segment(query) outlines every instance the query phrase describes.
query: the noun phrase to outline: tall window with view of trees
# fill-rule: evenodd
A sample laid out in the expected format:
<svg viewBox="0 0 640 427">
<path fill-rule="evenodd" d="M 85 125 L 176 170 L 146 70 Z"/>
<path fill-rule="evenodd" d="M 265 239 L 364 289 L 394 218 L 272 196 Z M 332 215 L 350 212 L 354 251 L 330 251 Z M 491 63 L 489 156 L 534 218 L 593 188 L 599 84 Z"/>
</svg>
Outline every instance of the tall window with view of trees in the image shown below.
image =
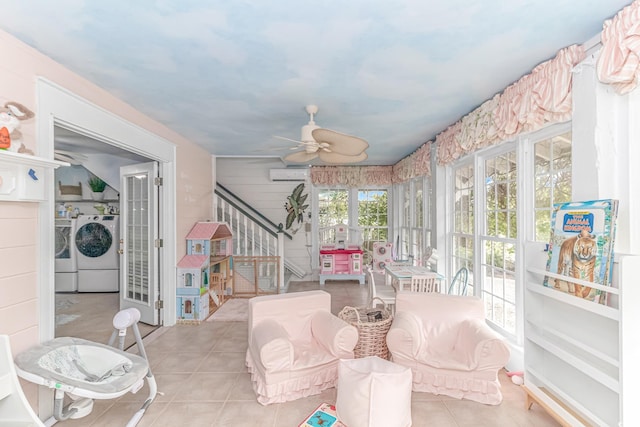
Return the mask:
<svg viewBox="0 0 640 427">
<path fill-rule="evenodd" d="M 401 222 L 399 232 L 399 246 L 397 249 L 397 256 L 401 259 L 411 260 L 414 264 L 422 265 L 426 260 L 424 259 L 426 247 L 430 245 L 431 234 L 430 211 L 430 197 L 431 191 L 430 184 L 431 182 L 430 177 L 417 177 L 398 186 L 401 196 L 399 201 L 401 208 Z"/>
<path fill-rule="evenodd" d="M 364 257 L 364 263 L 369 263 L 371 260 L 371 251 L 373 246 L 373 242 L 387 242 L 389 237 L 388 234 L 388 194 L 387 190 L 371 189 L 360 189 L 358 192 L 358 225 L 362 233 Z"/>
<path fill-rule="evenodd" d="M 349 225 L 349 191 L 345 189 L 320 189 L 318 193 L 318 211 L 319 243 L 324 244 L 335 243 L 335 236 L 333 227 L 338 224 L 344 224 Z"/>
<path fill-rule="evenodd" d="M 373 242 L 380 241 L 387 242 L 389 237 L 388 220 L 388 189 L 318 189 L 318 214 L 319 244 L 331 244 L 335 242 L 334 226 L 338 224 L 350 225 L 350 240 L 355 227 L 361 232 L 358 238 L 362 239 L 365 264 L 370 261 Z"/>
<path fill-rule="evenodd" d="M 483 280 L 482 289 L 487 318 L 506 332 L 512 335 L 516 333 L 516 284 L 515 277 L 516 253 L 518 230 L 516 219 L 517 199 L 517 158 L 515 149 L 485 160 L 484 165 L 485 198 L 483 218 L 485 218 L 484 231 L 480 234 L 482 253 L 482 266 Z"/>
<path fill-rule="evenodd" d="M 548 242 L 550 237 L 550 221 L 554 204 L 567 202 L 571 201 L 571 165 L 572 161 L 571 152 L 572 133 L 569 131 L 534 143 L 534 177 L 535 181 L 534 185 L 535 241 Z"/>
<path fill-rule="evenodd" d="M 473 164 L 467 164 L 456 168 L 453 172 L 453 221 L 452 244 L 452 263 L 454 272 L 462 267 L 466 267 L 469 271 L 469 275 L 467 291 L 468 294 L 474 294 L 473 266 L 474 250 L 474 206 L 475 202 L 474 185 L 474 168 Z"/>
</svg>

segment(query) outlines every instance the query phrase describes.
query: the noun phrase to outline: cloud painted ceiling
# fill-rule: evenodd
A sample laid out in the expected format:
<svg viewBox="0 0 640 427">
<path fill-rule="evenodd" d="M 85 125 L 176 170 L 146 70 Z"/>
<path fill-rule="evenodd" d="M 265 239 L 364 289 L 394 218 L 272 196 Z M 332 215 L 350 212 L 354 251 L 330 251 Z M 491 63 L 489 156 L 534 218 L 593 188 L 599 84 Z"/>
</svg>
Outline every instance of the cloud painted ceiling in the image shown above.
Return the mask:
<svg viewBox="0 0 640 427">
<path fill-rule="evenodd" d="M 213 1 L 197 0 L 140 2 L 128 1 L 37 0 L 5 3 L 0 27 L 142 111 L 220 156 L 283 156 L 289 154 L 291 144 L 272 136 L 300 139 L 300 128 L 309 120 L 304 106 L 315 103 L 320 109 L 315 118 L 318 125 L 366 139 L 370 143 L 368 164 L 393 164 L 488 99 L 570 44 L 586 42 L 601 31 L 603 22 L 631 1 L 505 0 L 482 2 L 465 0 L 327 1 Z"/>
</svg>

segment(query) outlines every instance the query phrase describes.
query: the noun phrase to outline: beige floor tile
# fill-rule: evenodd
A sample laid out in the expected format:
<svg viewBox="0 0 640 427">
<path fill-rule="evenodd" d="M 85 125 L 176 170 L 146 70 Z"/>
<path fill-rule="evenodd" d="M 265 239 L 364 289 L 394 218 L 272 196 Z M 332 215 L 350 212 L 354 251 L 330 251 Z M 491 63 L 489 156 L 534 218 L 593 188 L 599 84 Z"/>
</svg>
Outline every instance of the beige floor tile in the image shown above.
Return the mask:
<svg viewBox="0 0 640 427">
<path fill-rule="evenodd" d="M 164 410 L 156 420 L 152 424 L 153 427 L 175 427 L 179 426 L 198 427 L 212 427 L 219 417 L 222 408 L 224 404 L 223 402 L 175 402 L 167 404 Z"/>
<path fill-rule="evenodd" d="M 173 400 L 173 402 L 180 401 L 196 401 L 200 402 L 205 401 L 225 401 L 239 374 L 235 373 L 208 373 L 194 372 L 188 379 L 179 391 L 177 396 Z"/>
<path fill-rule="evenodd" d="M 238 375 L 236 381 L 232 387 L 227 400 L 256 400 L 256 395 L 253 388 L 249 373 L 243 373 Z"/>
<path fill-rule="evenodd" d="M 140 404 L 132 402 L 117 402 L 111 407 L 95 421 L 91 425 L 91 427 L 102 427 L 125 426 L 132 417 L 140 408 Z M 158 404 L 153 404 L 148 407 L 138 425 L 138 427 L 150 427 L 160 415 L 167 404 L 158 402 Z"/>
<path fill-rule="evenodd" d="M 223 352 L 211 351 L 204 359 L 198 370 L 200 372 L 231 372 L 244 373 L 248 371 L 245 365 L 245 352 Z"/>
<path fill-rule="evenodd" d="M 458 427 L 456 420 L 452 414 L 447 409 L 443 402 L 439 401 L 414 401 L 412 403 L 412 427 Z"/>
<path fill-rule="evenodd" d="M 256 401 L 229 401 L 224 404 L 219 417 L 213 425 L 216 427 L 252 427 L 261 426 L 270 427 L 275 426 L 275 418 L 278 406 L 274 405 L 263 406 Z"/>
<path fill-rule="evenodd" d="M 166 373 L 177 373 L 181 372 L 188 373 L 195 372 L 208 353 L 190 352 L 185 352 L 177 351 L 175 352 L 166 354 L 157 364 L 152 363 L 151 366 L 153 374 Z"/>
</svg>

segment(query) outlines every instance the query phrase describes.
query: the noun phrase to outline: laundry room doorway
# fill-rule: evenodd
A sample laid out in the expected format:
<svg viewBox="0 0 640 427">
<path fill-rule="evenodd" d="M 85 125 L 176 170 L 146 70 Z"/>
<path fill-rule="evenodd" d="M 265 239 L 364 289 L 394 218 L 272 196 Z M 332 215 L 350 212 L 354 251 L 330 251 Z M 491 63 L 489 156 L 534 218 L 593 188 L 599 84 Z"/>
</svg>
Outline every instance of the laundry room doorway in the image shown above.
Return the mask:
<svg viewBox="0 0 640 427">
<path fill-rule="evenodd" d="M 94 292 L 55 292 L 55 223 L 60 185 L 82 186 L 82 200 L 66 202 L 73 205 L 70 216 L 89 214 L 98 220 L 113 223 L 113 217 L 126 209 L 120 197 L 120 166 L 152 162 L 156 164 L 157 174 L 163 181 L 162 195 L 155 204 L 159 220 L 153 225 L 157 238 L 173 243 L 157 250 L 157 263 L 152 268 L 154 276 L 153 288 L 159 298 L 164 298 L 165 306 L 175 307 L 175 284 L 171 279 L 175 274 L 175 180 L 176 148 L 174 144 L 68 91 L 54 83 L 42 78 L 37 80 L 38 116 L 51 118 L 37 122 L 38 143 L 37 151 L 50 158 L 58 158 L 71 164 L 67 168 L 85 166 L 90 176 L 96 176 L 107 182 L 113 191 L 101 200 L 95 200 L 84 191 L 90 191 L 87 179 L 59 183 L 52 170 L 46 181 L 55 183 L 39 207 L 40 256 L 39 303 L 41 320 L 39 324 L 40 340 L 44 342 L 58 335 L 80 336 L 84 333 L 95 332 L 91 340 L 106 342 L 112 330 L 112 318 L 120 308 L 120 295 L 122 287 L 118 286 L 117 291 L 98 289 Z M 108 319 L 88 317 L 82 323 L 84 332 L 77 329 L 68 334 L 60 332 L 56 320 L 60 314 L 68 315 L 70 307 L 80 308 L 83 304 L 93 308 L 81 315 L 91 316 L 100 309 L 107 307 Z M 150 307 L 158 311 L 148 324 L 140 322 L 141 332 L 145 334 L 143 329 L 176 324 L 175 313 L 161 309 L 162 305 L 149 300 Z M 117 251 L 123 250 L 119 235 L 114 238 Z M 96 332 L 105 327 L 109 333 Z M 156 251 L 155 244 L 149 250 Z M 148 265 L 141 262 L 137 267 Z"/>
<path fill-rule="evenodd" d="M 158 162 L 97 140 L 60 126 L 54 126 L 54 157 L 72 164 L 55 171 L 56 216 L 55 313 L 56 323 L 55 336 L 70 336 L 96 341 L 106 341 L 112 332 L 111 322 L 115 313 L 123 308 L 136 307 L 142 313 L 140 328 L 143 337 L 159 326 L 159 311 L 156 305 L 160 295 L 157 270 L 159 254 L 156 245 L 159 233 L 158 224 Z M 91 178 L 99 178 L 108 184 L 99 200 L 94 200 L 88 184 Z M 127 340 L 133 342 L 133 335 Z"/>
</svg>

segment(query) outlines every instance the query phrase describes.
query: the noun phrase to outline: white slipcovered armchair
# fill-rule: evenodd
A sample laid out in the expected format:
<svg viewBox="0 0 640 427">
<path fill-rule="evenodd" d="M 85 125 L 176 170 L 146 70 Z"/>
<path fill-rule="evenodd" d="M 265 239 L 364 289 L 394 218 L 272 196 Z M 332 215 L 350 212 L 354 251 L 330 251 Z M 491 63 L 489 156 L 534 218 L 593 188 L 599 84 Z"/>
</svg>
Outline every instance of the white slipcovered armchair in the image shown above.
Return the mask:
<svg viewBox="0 0 640 427">
<path fill-rule="evenodd" d="M 421 293 L 403 292 L 396 295 L 396 314 L 387 336 L 387 344 L 392 356 L 392 362 L 411 368 L 413 375 L 413 391 L 427 392 L 446 395 L 457 398 L 463 398 L 486 404 L 496 405 L 502 401 L 501 387 L 497 377 L 498 372 L 508 362 L 510 355 L 509 348 L 501 337 L 486 325 L 483 300 L 475 297 L 447 295 L 436 293 Z"/>
<path fill-rule="evenodd" d="M 338 363 L 340 359 L 352 359 L 354 355 L 353 351 L 358 339 L 358 330 L 331 313 L 331 295 L 323 290 L 254 297 L 249 302 L 248 333 L 248 346 L 246 361 L 258 402 L 264 405 L 292 400 L 320 393 L 324 390 L 335 386 L 337 381 Z"/>
</svg>

